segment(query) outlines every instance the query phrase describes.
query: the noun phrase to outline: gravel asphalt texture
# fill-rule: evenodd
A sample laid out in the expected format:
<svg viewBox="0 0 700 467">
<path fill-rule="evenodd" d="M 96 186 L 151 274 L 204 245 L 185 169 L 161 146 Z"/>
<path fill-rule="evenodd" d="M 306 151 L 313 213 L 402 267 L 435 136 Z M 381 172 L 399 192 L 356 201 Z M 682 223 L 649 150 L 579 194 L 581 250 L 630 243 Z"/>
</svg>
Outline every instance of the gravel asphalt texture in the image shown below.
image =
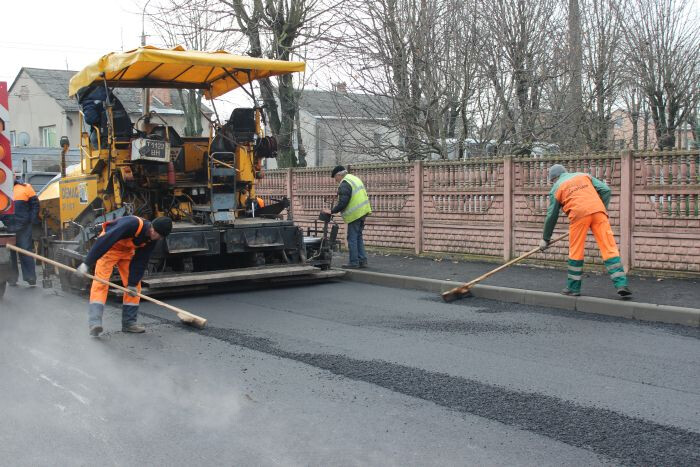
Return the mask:
<svg viewBox="0 0 700 467">
<path fill-rule="evenodd" d="M 404 254 L 369 252 L 367 271 L 454 281 L 458 283 L 468 282 L 497 267 L 500 263 L 469 261 L 454 259 L 447 255 L 443 257 L 431 258 Z M 695 308 L 700 308 L 700 278 L 658 278 L 633 275 L 628 276 L 630 287 L 634 295 L 632 300 L 637 302 Z M 559 292 L 566 286 L 566 270 L 537 266 L 516 264 L 484 280 L 481 284 L 549 292 Z M 582 284 L 582 295 L 602 298 L 619 299 L 608 276 L 601 265 L 585 264 Z M 345 254 L 334 255 L 334 266 L 338 267 L 347 262 Z"/>
<path fill-rule="evenodd" d="M 442 465 L 699 465 L 700 453 L 700 329 L 648 323 L 477 299 L 446 304 L 429 294 L 344 282 L 327 284 L 179 298 L 168 301 L 210 319 L 207 329 L 197 330 L 178 324 L 171 314 L 147 303 L 142 308 L 147 334 L 130 335 L 119 332 L 119 311 L 110 307 L 105 318 L 106 333 L 99 340 L 87 337 L 86 298 L 38 289 L 11 288 L 0 307 L 0 359 L 6 375 L 0 381 L 0 394 L 5 402 L 0 410 L 0 457 L 15 465 Z"/>
</svg>

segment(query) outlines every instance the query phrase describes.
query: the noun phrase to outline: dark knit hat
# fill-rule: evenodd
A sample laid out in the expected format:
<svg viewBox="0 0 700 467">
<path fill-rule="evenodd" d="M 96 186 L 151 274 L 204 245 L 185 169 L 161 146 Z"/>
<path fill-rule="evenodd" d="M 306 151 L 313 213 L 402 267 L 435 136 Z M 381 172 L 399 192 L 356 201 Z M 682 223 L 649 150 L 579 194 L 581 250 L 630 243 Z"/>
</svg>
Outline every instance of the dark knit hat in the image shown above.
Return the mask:
<svg viewBox="0 0 700 467">
<path fill-rule="evenodd" d="M 164 237 L 170 234 L 172 230 L 173 225 L 172 220 L 168 217 L 162 216 L 154 219 L 151 223 L 152 226 L 157 233 Z"/>
<path fill-rule="evenodd" d="M 567 172 L 566 168 L 563 165 L 559 164 L 555 164 L 549 168 L 548 175 L 548 179 L 550 182 L 554 180 L 556 178 Z"/>
<path fill-rule="evenodd" d="M 345 167 L 341 165 L 337 165 L 333 170 L 331 176 L 331 178 L 334 178 L 336 175 L 337 174 L 341 172 L 346 171 Z"/>
</svg>

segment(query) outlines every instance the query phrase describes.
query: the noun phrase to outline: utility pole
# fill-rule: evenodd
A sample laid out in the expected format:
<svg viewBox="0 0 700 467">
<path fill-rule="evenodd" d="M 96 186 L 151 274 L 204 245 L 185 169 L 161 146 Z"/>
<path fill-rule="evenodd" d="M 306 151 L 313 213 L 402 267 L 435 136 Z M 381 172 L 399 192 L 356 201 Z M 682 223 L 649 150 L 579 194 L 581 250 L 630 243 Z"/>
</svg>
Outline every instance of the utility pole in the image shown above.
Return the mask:
<svg viewBox="0 0 700 467">
<path fill-rule="evenodd" d="M 150 114 L 150 89 L 144 88 L 142 91 L 142 111 L 144 116 Z M 147 0 L 143 7 L 142 14 L 142 24 L 141 45 L 142 47 L 146 45 L 145 24 L 145 15 L 146 9 L 151 0 Z M 144 122 L 149 123 L 147 118 L 146 118 Z"/>
</svg>

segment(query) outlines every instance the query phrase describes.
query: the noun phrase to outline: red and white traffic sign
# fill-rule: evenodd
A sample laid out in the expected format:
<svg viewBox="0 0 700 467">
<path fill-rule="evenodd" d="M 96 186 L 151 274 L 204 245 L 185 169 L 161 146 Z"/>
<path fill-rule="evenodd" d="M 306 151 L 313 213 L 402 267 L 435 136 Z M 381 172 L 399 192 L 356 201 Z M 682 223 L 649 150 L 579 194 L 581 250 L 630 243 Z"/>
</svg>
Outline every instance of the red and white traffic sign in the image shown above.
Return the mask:
<svg viewBox="0 0 700 467">
<path fill-rule="evenodd" d="M 8 87 L 6 82 L 0 82 L 0 213 L 4 214 L 8 214 L 12 213 L 12 202 L 14 179 L 12 168 L 11 147 L 7 128 L 9 121 Z"/>
</svg>

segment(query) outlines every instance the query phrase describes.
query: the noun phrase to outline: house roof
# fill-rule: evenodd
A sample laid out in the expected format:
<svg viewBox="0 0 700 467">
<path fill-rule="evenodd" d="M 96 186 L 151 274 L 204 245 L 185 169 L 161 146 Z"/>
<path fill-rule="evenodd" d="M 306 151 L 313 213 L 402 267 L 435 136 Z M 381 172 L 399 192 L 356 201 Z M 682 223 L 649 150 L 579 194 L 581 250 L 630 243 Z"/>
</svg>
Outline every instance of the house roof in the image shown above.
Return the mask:
<svg viewBox="0 0 700 467">
<path fill-rule="evenodd" d="M 299 106 L 304 110 L 310 113 L 315 117 L 324 117 L 381 119 L 387 117 L 392 107 L 392 98 L 384 96 L 333 91 L 311 90 L 303 90 L 301 94 Z"/>
<path fill-rule="evenodd" d="M 23 67 L 19 72 L 18 77 L 24 72 L 31 78 L 52 98 L 66 111 L 78 111 L 77 99 L 68 97 L 69 80 L 78 72 L 67 70 L 57 70 Z M 141 89 L 127 88 L 116 88 L 114 93 L 124 106 L 129 114 L 141 114 Z M 156 98 L 152 98 L 151 105 L 152 110 L 160 111 L 164 113 L 182 112 L 177 90 L 169 90 L 173 105 L 165 105 Z M 202 103 L 202 111 L 208 115 L 213 112 Z"/>
</svg>

